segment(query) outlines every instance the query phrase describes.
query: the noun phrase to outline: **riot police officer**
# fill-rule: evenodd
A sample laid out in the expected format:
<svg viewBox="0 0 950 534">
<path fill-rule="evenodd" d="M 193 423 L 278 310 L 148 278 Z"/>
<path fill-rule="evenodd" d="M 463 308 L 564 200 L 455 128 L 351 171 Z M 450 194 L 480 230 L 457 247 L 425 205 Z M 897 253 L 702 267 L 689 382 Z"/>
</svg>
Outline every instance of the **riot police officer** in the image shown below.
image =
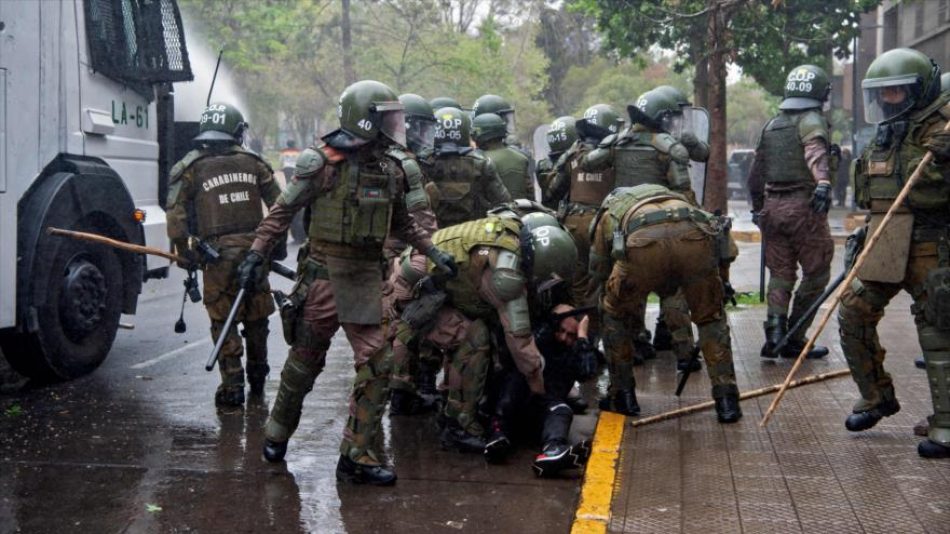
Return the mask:
<svg viewBox="0 0 950 534">
<path fill-rule="evenodd" d="M 654 183 L 618 188 L 605 200 L 593 223 L 590 269 L 596 283 L 602 287 L 601 307 L 603 324 L 603 338 L 610 379 L 608 396 L 601 401 L 601 408 L 629 415 L 639 415 L 640 408 L 636 398 L 633 365 L 635 335 L 642 329 L 647 295 L 655 291 L 661 298 L 670 297 L 680 291 L 699 330 L 699 343 L 706 361 L 718 420 L 723 423 L 735 422 L 742 417 L 732 358 L 730 334 L 723 306 L 722 291 L 715 250 L 718 219 L 696 207 L 686 196 Z"/>
<path fill-rule="evenodd" d="M 470 136 L 471 120 L 467 114 L 456 108 L 441 108 L 435 112 L 436 123 L 435 136 L 435 156 L 429 165 L 424 166 L 424 171 L 434 185 L 432 204 L 439 227 L 446 227 L 482 217 L 489 208 L 512 200 L 500 178 L 492 161 L 481 150 L 470 148 Z"/>
<path fill-rule="evenodd" d="M 915 299 L 911 309 L 924 358 L 934 410 L 926 439 L 917 446 L 919 455 L 926 458 L 950 458 L 950 283 L 950 208 L 950 135 L 943 130 L 950 117 L 950 93 L 940 91 L 940 68 L 922 52 L 902 47 L 885 52 L 871 63 L 862 84 L 867 123 L 877 124 L 876 135 L 856 163 L 855 174 L 856 201 L 861 208 L 870 210 L 869 228 L 875 229 L 927 151 L 934 152 L 933 163 L 923 169 L 922 175 L 888 225 L 880 242 L 889 245 L 872 247 L 853 284 L 844 290 L 838 315 L 842 348 L 861 396 L 845 424 L 850 432 L 872 428 L 880 419 L 900 411 L 892 380 L 883 367 L 885 351 L 878 339 L 877 328 L 888 302 L 902 289 Z"/>
<path fill-rule="evenodd" d="M 770 273 L 768 288 L 768 315 L 764 325 L 766 341 L 761 350 L 761 357 L 775 358 L 774 349 L 786 335 L 789 325 L 796 324 L 824 290 L 830 279 L 830 266 L 834 250 L 827 214 L 833 201 L 831 181 L 832 165 L 830 152 L 831 140 L 828 122 L 822 114 L 821 109 L 830 92 L 829 78 L 822 68 L 812 65 L 802 65 L 789 71 L 779 114 L 764 126 L 749 176 L 749 186 L 757 221 L 762 231 L 765 249 L 765 261 Z M 788 342 L 781 356 L 795 358 L 805 344 L 804 336 L 814 316 L 805 318 L 803 325 Z M 827 347 L 815 346 L 808 355 L 812 358 L 824 357 L 828 352 Z M 802 270 L 802 279 L 794 293 L 799 264 Z"/>
<path fill-rule="evenodd" d="M 505 144 L 506 126 L 503 119 L 493 113 L 482 113 L 474 118 L 472 124 L 472 135 L 478 148 L 482 150 L 494 165 L 502 182 L 513 199 L 525 199 L 534 200 L 534 181 L 529 169 L 529 159 L 520 151 Z"/>
<path fill-rule="evenodd" d="M 218 363 L 222 381 L 215 394 L 215 403 L 222 406 L 241 406 L 245 399 L 245 371 L 240 360 L 247 344 L 247 379 L 252 394 L 261 395 L 269 370 L 267 359 L 268 317 L 275 309 L 265 281 L 261 293 L 245 299 L 235 321 L 243 324 L 244 343 L 234 324 L 228 332 L 221 332 L 238 290 L 236 267 L 251 245 L 255 229 L 264 216 L 262 202 L 270 207 L 281 193 L 271 167 L 256 154 L 243 148 L 242 141 L 247 125 L 240 111 L 229 103 L 211 103 L 200 117 L 199 133 L 194 140 L 197 146 L 173 167 L 170 173 L 167 203 L 167 230 L 176 254 L 188 258 L 188 263 L 179 266 L 190 270 L 201 266 L 203 273 L 203 300 L 210 319 L 213 340 L 225 336 Z M 198 241 L 217 249 L 220 259 L 213 262 L 199 253 Z"/>
<path fill-rule="evenodd" d="M 542 193 L 542 199 L 546 197 L 554 177 L 555 164 L 563 153 L 567 151 L 577 140 L 577 135 L 575 127 L 576 120 L 571 116 L 562 116 L 553 121 L 545 135 L 549 150 L 547 157 L 536 162 L 535 169 L 535 176 Z"/>
<path fill-rule="evenodd" d="M 280 386 L 265 428 L 264 457 L 271 462 L 280 461 L 299 422 L 303 401 L 323 367 L 333 334 L 342 326 L 353 349 L 356 375 L 350 399 L 350 416 L 345 427 L 336 474 L 338 480 L 383 485 L 395 483 L 395 471 L 383 465 L 374 445 L 388 393 L 391 354 L 381 325 L 382 245 L 391 231 L 431 258 L 438 267 L 454 273 L 456 268 L 452 257 L 432 245 L 429 233 L 412 218 L 411 212 L 426 201 L 418 165 L 402 148 L 406 145 L 404 108 L 391 88 L 377 81 L 366 80 L 349 85 L 341 94 L 338 109 L 339 127 L 300 155 L 293 180 L 257 229 L 257 237 L 239 270 L 243 287 L 258 290 L 266 276 L 262 269 L 263 259 L 296 211 L 308 205 L 319 215 L 311 222 L 309 255 L 298 269 L 298 281 L 282 316 L 291 348 L 282 373 Z"/>
</svg>

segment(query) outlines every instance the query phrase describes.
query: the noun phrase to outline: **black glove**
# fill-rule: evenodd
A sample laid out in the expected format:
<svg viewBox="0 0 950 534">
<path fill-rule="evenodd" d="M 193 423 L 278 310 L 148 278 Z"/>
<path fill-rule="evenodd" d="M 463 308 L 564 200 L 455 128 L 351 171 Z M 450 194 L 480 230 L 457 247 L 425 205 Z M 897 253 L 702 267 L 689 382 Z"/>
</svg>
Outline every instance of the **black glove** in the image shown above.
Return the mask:
<svg viewBox="0 0 950 534">
<path fill-rule="evenodd" d="M 285 233 L 280 236 L 277 241 L 271 252 L 270 257 L 273 260 L 278 261 L 286 259 L 288 255 L 288 244 L 287 246 L 288 235 Z"/>
<path fill-rule="evenodd" d="M 832 204 L 831 189 L 831 184 L 827 182 L 821 182 L 816 187 L 810 202 L 810 206 L 813 211 L 818 214 L 824 214 L 828 212 Z"/>
<path fill-rule="evenodd" d="M 432 260 L 434 264 L 444 272 L 448 274 L 453 278 L 458 275 L 458 267 L 453 256 L 433 245 L 426 254 L 428 258 Z"/>
<path fill-rule="evenodd" d="M 574 349 L 576 360 L 576 366 L 577 380 L 582 382 L 594 377 L 597 373 L 599 356 L 598 351 L 587 338 L 580 338 L 575 342 Z"/>
<path fill-rule="evenodd" d="M 256 292 L 263 286 L 267 276 L 264 266 L 264 258 L 258 253 L 254 251 L 249 251 L 243 261 L 238 267 L 238 273 L 239 287 L 251 292 Z"/>
<path fill-rule="evenodd" d="M 737 302 L 735 297 L 736 293 L 735 289 L 733 287 L 729 281 L 723 281 L 723 304 L 725 305 L 731 303 L 733 307 L 737 306 Z"/>
<path fill-rule="evenodd" d="M 933 152 L 935 160 L 939 162 L 944 162 L 950 160 L 950 132 L 939 131 L 931 135 L 923 144 L 923 147 Z"/>
<path fill-rule="evenodd" d="M 697 136 L 691 132 L 683 132 L 679 140 L 682 145 L 688 149 L 690 149 L 701 144 Z"/>
</svg>

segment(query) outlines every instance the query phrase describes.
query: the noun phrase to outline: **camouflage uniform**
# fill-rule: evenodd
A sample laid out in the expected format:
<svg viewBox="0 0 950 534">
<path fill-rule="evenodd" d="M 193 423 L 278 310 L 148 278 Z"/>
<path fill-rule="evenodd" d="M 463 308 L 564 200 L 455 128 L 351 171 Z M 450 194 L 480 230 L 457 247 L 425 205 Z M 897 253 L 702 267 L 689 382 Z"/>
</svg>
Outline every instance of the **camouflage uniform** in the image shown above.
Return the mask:
<svg viewBox="0 0 950 534">
<path fill-rule="evenodd" d="M 928 436 L 917 450 L 924 457 L 945 458 L 950 452 L 950 311 L 947 283 L 950 264 L 950 184 L 950 159 L 944 143 L 944 150 L 924 172 L 866 260 L 853 283 L 843 291 L 838 316 L 842 349 L 861 395 L 847 424 L 849 430 L 863 430 L 899 410 L 892 379 L 883 367 L 886 351 L 879 342 L 877 327 L 890 300 L 902 290 L 907 291 L 914 299 L 911 309 L 926 364 L 934 410 Z M 911 112 L 904 123 L 878 125 L 879 133 L 858 160 L 855 173 L 856 199 L 859 207 L 870 210 L 869 229 L 875 229 L 907 180 L 935 139 L 947 135 L 940 132 L 950 118 L 950 93 L 943 93 L 930 104 Z"/>
<path fill-rule="evenodd" d="M 768 318 L 765 324 L 767 341 L 762 356 L 770 356 L 775 343 L 783 337 L 789 325 L 795 325 L 828 284 L 834 248 L 826 213 L 818 213 L 810 206 L 817 182 L 830 181 L 829 160 L 830 134 L 827 121 L 816 108 L 802 111 L 782 111 L 764 126 L 749 177 L 749 185 L 753 201 L 753 210 L 759 213 L 765 249 L 765 261 L 770 273 L 768 288 Z M 782 354 L 795 357 L 804 344 L 804 336 L 814 316 L 806 319 L 789 344 L 790 349 Z M 791 301 L 799 264 L 802 269 L 802 279 Z"/>
<path fill-rule="evenodd" d="M 604 172 L 612 168 L 614 176 L 613 181 L 617 187 L 627 187 L 645 184 L 661 185 L 685 196 L 691 203 L 696 204 L 688 170 L 689 150 L 668 133 L 655 132 L 640 124 L 634 124 L 623 133 L 605 138 L 599 147 L 582 158 L 580 167 L 587 172 L 599 170 Z M 688 361 L 693 346 L 689 310 L 682 295 L 672 294 L 661 298 L 661 312 L 673 336 L 673 349 L 678 361 Z M 649 334 L 644 327 L 637 335 L 639 348 L 645 353 L 636 357 L 637 363 L 654 355 L 649 344 Z"/>
<path fill-rule="evenodd" d="M 515 148 L 506 145 L 503 139 L 494 139 L 479 143 L 479 147 L 494 165 L 497 173 L 512 199 L 525 198 L 531 200 L 535 200 L 534 186 L 532 175 L 529 171 L 530 160 L 521 152 Z"/>
<path fill-rule="evenodd" d="M 542 358 L 534 342 L 528 317 L 527 290 L 519 270 L 521 222 L 517 219 L 493 216 L 438 230 L 433 237 L 433 244 L 455 256 L 460 269 L 459 276 L 444 283 L 449 303 L 440 308 L 432 326 L 424 332 L 424 339 L 449 354 L 449 364 L 447 370 L 448 402 L 444 410 L 445 416 L 469 436 L 478 437 L 485 431 L 475 417 L 477 405 L 482 396 L 491 360 L 489 324 L 499 322 L 503 328 L 505 342 L 519 371 L 526 377 L 532 391 L 543 393 Z M 423 255 L 407 252 L 390 280 L 393 293 L 389 310 L 391 319 L 396 319 L 406 303 L 414 298 L 413 288 L 418 280 L 434 271 L 434 266 Z M 415 332 L 397 329 L 392 335 L 394 356 L 406 351 L 406 342 Z M 497 283 L 499 277 L 510 277 L 521 290 L 508 286 L 499 291 Z"/>
<path fill-rule="evenodd" d="M 634 393 L 635 383 L 633 369 L 634 350 L 633 338 L 643 327 L 646 296 L 655 291 L 661 298 L 671 296 L 681 289 L 694 322 L 699 326 L 699 342 L 704 357 L 721 421 L 730 422 L 739 419 L 738 395 L 732 358 L 730 334 L 722 301 L 723 288 L 719 277 L 715 249 L 716 230 L 713 217 L 695 207 L 686 197 L 661 186 L 643 185 L 631 188 L 618 188 L 605 201 L 594 222 L 590 263 L 590 270 L 596 282 L 604 285 L 601 307 L 603 316 L 603 337 L 610 378 L 607 408 L 633 415 L 639 412 Z M 729 417 L 724 417 L 722 402 L 727 402 L 734 413 Z"/>
<path fill-rule="evenodd" d="M 252 250 L 264 253 L 273 245 L 275 237 L 286 229 L 297 210 L 309 205 L 317 216 L 311 220 L 309 255 L 298 269 L 298 280 L 289 298 L 291 305 L 281 311 L 290 350 L 281 378 L 281 384 L 265 429 L 265 438 L 273 443 L 286 443 L 297 428 L 305 395 L 309 392 L 325 364 L 326 353 L 335 332 L 342 327 L 353 349 L 356 377 L 350 399 L 350 415 L 344 430 L 341 454 L 360 465 L 379 465 L 374 445 L 388 391 L 391 356 L 382 324 L 383 241 L 391 231 L 421 251 L 431 250 L 429 234 L 410 214 L 426 202 L 417 162 L 395 146 L 374 142 L 345 152 L 323 144 L 305 150 L 299 158 L 295 175 L 267 218 L 259 226 Z"/>
<path fill-rule="evenodd" d="M 433 185 L 432 205 L 439 227 L 448 227 L 482 217 L 492 207 L 510 201 L 512 197 L 501 180 L 492 161 L 480 150 L 467 147 L 457 148 L 452 145 L 444 145 L 437 148 L 435 157 L 430 160 L 431 164 L 424 165 L 423 170 Z"/>
<path fill-rule="evenodd" d="M 189 235 L 205 240 L 219 251 L 221 260 L 203 265 L 203 300 L 211 322 L 211 335 L 216 343 L 238 291 L 236 269 L 254 240 L 254 230 L 263 217 L 262 202 L 271 207 L 280 193 L 271 168 L 255 154 L 235 144 L 216 144 L 203 146 L 190 152 L 171 169 L 167 202 L 167 230 L 175 250 L 180 254 L 194 255 L 189 246 Z M 245 298 L 222 347 L 218 364 L 222 381 L 216 396 L 220 403 L 228 395 L 243 399 L 244 373 L 241 361 L 243 346 L 236 323 L 241 322 L 247 346 L 247 375 L 253 392 L 260 393 L 269 370 L 267 359 L 268 317 L 274 310 L 273 301 L 265 285 L 262 292 Z"/>
</svg>

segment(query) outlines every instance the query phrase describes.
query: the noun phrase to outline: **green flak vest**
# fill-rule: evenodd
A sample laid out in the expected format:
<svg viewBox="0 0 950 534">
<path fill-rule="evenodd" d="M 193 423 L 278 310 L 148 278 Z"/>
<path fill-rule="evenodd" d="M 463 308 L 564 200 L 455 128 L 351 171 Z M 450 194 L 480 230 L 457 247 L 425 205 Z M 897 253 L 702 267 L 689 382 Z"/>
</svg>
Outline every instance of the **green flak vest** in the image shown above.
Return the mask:
<svg viewBox="0 0 950 534">
<path fill-rule="evenodd" d="M 662 153 L 666 153 L 654 140 L 654 134 L 647 132 L 636 132 L 618 138 L 612 147 L 613 157 L 614 178 L 616 187 L 631 187 L 646 184 L 652 184 L 669 185 L 667 175 L 669 162 L 661 160 L 658 156 Z"/>
<path fill-rule="evenodd" d="M 469 254 L 474 248 L 483 246 L 503 249 L 520 256 L 520 239 L 521 224 L 518 219 L 492 216 L 441 229 L 434 234 L 432 239 L 435 246 L 453 256 L 459 268 L 459 275 L 447 281 L 445 287 L 452 299 L 452 305 L 468 316 L 476 318 L 489 318 L 495 309 L 481 298 L 467 271 L 474 267 Z M 427 264 L 429 273 L 434 273 L 437 267 L 429 260 Z"/>
<path fill-rule="evenodd" d="M 767 123 L 761 136 L 759 150 L 762 150 L 765 163 L 765 182 L 789 184 L 795 182 L 804 182 L 812 185 L 814 181 L 805 161 L 804 149 L 798 133 L 798 124 L 806 113 L 799 113 L 791 114 L 782 112 Z"/>
<path fill-rule="evenodd" d="M 257 159 L 240 151 L 208 154 L 198 158 L 191 164 L 195 192 L 193 202 L 197 236 L 203 239 L 230 234 L 236 234 L 253 232 L 264 216 L 260 188 L 259 163 Z"/>
<path fill-rule="evenodd" d="M 439 191 L 439 201 L 435 210 L 436 218 L 440 227 L 447 227 L 473 220 L 484 215 L 489 206 L 481 206 L 479 191 L 484 185 L 479 183 L 484 177 L 485 159 L 468 154 L 447 154 L 436 157 L 430 169 L 427 169 L 427 174 Z"/>
<path fill-rule="evenodd" d="M 483 151 L 488 158 L 492 161 L 502 182 L 513 199 L 528 198 L 528 193 L 526 183 L 529 171 L 529 163 L 527 158 L 514 148 L 504 146 Z"/>
</svg>

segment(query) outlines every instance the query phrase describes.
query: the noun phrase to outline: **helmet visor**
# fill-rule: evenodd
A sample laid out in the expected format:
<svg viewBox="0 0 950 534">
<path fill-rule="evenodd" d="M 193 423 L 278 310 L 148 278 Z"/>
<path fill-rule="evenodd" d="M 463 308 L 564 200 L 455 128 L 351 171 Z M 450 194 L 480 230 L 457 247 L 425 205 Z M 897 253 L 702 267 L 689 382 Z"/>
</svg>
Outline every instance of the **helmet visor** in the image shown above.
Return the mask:
<svg viewBox="0 0 950 534">
<path fill-rule="evenodd" d="M 862 83 L 865 109 L 865 122 L 872 124 L 876 124 L 892 120 L 902 115 L 914 107 L 920 97 L 921 85 L 917 76 L 899 76 L 894 77 L 866 80 Z"/>
<path fill-rule="evenodd" d="M 500 115 L 506 122 L 506 135 L 515 135 L 515 111 L 508 111 L 506 112 L 501 112 Z"/>
<path fill-rule="evenodd" d="M 382 134 L 394 142 L 403 147 L 407 146 L 406 131 L 406 121 L 403 109 L 384 110 L 377 106 L 377 110 L 380 114 L 380 130 Z"/>
<path fill-rule="evenodd" d="M 407 119 L 407 136 L 408 146 L 416 153 L 426 149 L 430 150 L 434 147 L 435 131 L 435 119 L 428 119 L 418 116 L 409 116 Z"/>
<path fill-rule="evenodd" d="M 678 113 L 671 113 L 665 114 L 661 121 L 660 125 L 662 130 L 670 134 L 677 139 L 680 138 L 684 130 L 684 120 L 682 112 Z"/>
</svg>

